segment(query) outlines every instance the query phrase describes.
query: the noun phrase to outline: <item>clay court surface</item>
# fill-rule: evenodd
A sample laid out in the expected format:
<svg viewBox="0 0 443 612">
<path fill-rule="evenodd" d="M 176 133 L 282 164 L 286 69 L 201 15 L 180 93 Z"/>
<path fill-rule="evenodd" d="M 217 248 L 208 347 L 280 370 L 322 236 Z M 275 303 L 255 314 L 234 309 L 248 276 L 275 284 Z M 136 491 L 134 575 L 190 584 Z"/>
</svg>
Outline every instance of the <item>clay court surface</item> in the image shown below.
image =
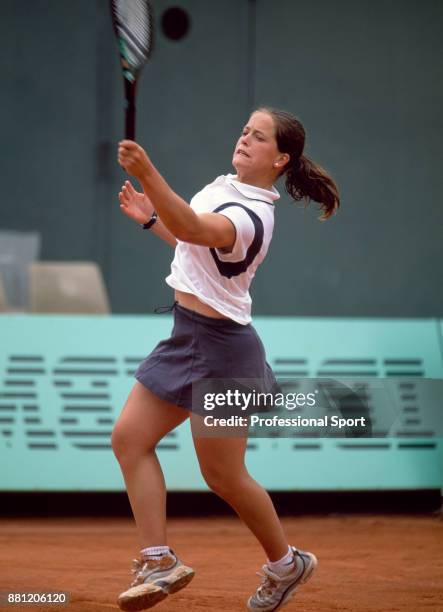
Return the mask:
<svg viewBox="0 0 443 612">
<path fill-rule="evenodd" d="M 282 519 L 292 544 L 315 552 L 319 559 L 319 566 L 311 581 L 299 590 L 295 599 L 283 610 L 303 612 L 356 611 L 400 612 L 443 611 L 443 521 L 436 516 L 358 516 L 303 517 Z M 131 559 L 139 553 L 137 535 L 132 521 L 126 518 L 82 519 L 61 518 L 35 519 L 0 519 L 0 591 L 26 592 L 64 591 L 70 594 L 70 603 L 64 606 L 23 605 L 5 606 L 3 610 L 64 610 L 68 612 L 102 612 L 119 609 L 115 602 L 118 593 L 129 587 Z M 238 520 L 229 518 L 171 519 L 169 530 L 170 544 L 186 562 L 194 567 L 197 575 L 188 587 L 154 607 L 160 612 L 221 611 L 231 612 L 245 610 L 245 602 L 260 580 L 254 573 L 261 568 L 263 556 L 257 544 Z"/>
</svg>

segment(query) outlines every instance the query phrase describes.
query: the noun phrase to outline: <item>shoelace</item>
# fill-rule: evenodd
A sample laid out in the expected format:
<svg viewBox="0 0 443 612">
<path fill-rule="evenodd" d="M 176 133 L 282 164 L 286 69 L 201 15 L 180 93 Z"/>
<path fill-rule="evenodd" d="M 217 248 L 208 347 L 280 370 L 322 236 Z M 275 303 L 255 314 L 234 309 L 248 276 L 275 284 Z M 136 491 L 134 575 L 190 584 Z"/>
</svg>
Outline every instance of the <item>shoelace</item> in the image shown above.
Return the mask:
<svg viewBox="0 0 443 612">
<path fill-rule="evenodd" d="M 131 586 L 135 586 L 138 585 L 140 581 L 143 582 L 145 578 L 144 573 L 149 569 L 154 569 L 158 564 L 158 562 L 151 560 L 146 560 L 144 561 L 140 559 L 133 559 L 132 564 L 131 574 L 136 577 L 132 580 Z"/>
<path fill-rule="evenodd" d="M 257 597 L 263 601 L 268 597 L 272 597 L 274 591 L 278 586 L 277 581 L 268 574 L 266 570 L 266 566 L 263 566 L 263 573 L 257 571 L 256 574 L 263 580 L 257 590 Z"/>
<path fill-rule="evenodd" d="M 131 584 L 131 586 L 133 586 L 137 584 L 139 579 L 142 575 L 143 571 L 147 569 L 147 565 L 146 563 L 142 563 L 141 561 L 137 559 L 133 559 L 132 564 L 133 562 L 133 566 L 131 570 L 131 574 L 133 574 L 134 578 Z"/>
</svg>

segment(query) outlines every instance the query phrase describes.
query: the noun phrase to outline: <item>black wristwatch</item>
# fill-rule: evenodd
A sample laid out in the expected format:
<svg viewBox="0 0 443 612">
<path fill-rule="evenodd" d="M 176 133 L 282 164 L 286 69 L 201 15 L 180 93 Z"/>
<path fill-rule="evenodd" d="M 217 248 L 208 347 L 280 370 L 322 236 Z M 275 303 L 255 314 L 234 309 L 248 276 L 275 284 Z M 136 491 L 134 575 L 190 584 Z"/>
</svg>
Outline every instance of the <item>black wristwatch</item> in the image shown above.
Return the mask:
<svg viewBox="0 0 443 612">
<path fill-rule="evenodd" d="M 158 218 L 157 212 L 154 212 L 151 217 L 146 223 L 142 224 L 141 225 L 142 229 L 147 230 L 151 228 L 155 223 L 157 220 L 157 216 Z"/>
</svg>

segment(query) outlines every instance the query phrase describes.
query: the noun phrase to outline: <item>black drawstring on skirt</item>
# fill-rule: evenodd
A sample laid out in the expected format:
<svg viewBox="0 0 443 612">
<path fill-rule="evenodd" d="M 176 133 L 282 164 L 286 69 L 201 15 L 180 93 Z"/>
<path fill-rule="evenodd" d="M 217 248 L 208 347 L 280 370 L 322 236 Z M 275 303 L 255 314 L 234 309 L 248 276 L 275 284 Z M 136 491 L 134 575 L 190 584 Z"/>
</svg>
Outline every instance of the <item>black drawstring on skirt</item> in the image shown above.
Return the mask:
<svg viewBox="0 0 443 612">
<path fill-rule="evenodd" d="M 153 312 L 156 314 L 165 314 L 165 313 L 173 311 L 176 306 L 178 303 L 177 299 L 171 306 L 160 306 L 155 308 Z"/>
</svg>

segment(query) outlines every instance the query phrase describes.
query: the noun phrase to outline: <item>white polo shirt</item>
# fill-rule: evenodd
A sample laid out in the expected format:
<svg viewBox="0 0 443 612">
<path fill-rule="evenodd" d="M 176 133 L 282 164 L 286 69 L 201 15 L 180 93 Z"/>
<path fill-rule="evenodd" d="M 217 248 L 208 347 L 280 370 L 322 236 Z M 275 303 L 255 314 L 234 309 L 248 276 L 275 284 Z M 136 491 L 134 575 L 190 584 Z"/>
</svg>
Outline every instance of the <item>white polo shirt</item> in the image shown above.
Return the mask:
<svg viewBox="0 0 443 612">
<path fill-rule="evenodd" d="M 190 205 L 196 213 L 216 212 L 229 218 L 235 226 L 236 237 L 232 252 L 223 254 L 220 249 L 191 244 L 178 240 L 171 266 L 171 274 L 164 279 L 172 288 L 194 294 L 203 302 L 228 317 L 241 324 L 251 323 L 251 300 L 249 288 L 258 266 L 265 258 L 272 236 L 274 224 L 274 201 L 281 197 L 274 186 L 271 191 L 242 183 L 236 180 L 236 175 L 228 174 L 219 177 L 213 182 L 205 187 L 192 198 Z"/>
</svg>

